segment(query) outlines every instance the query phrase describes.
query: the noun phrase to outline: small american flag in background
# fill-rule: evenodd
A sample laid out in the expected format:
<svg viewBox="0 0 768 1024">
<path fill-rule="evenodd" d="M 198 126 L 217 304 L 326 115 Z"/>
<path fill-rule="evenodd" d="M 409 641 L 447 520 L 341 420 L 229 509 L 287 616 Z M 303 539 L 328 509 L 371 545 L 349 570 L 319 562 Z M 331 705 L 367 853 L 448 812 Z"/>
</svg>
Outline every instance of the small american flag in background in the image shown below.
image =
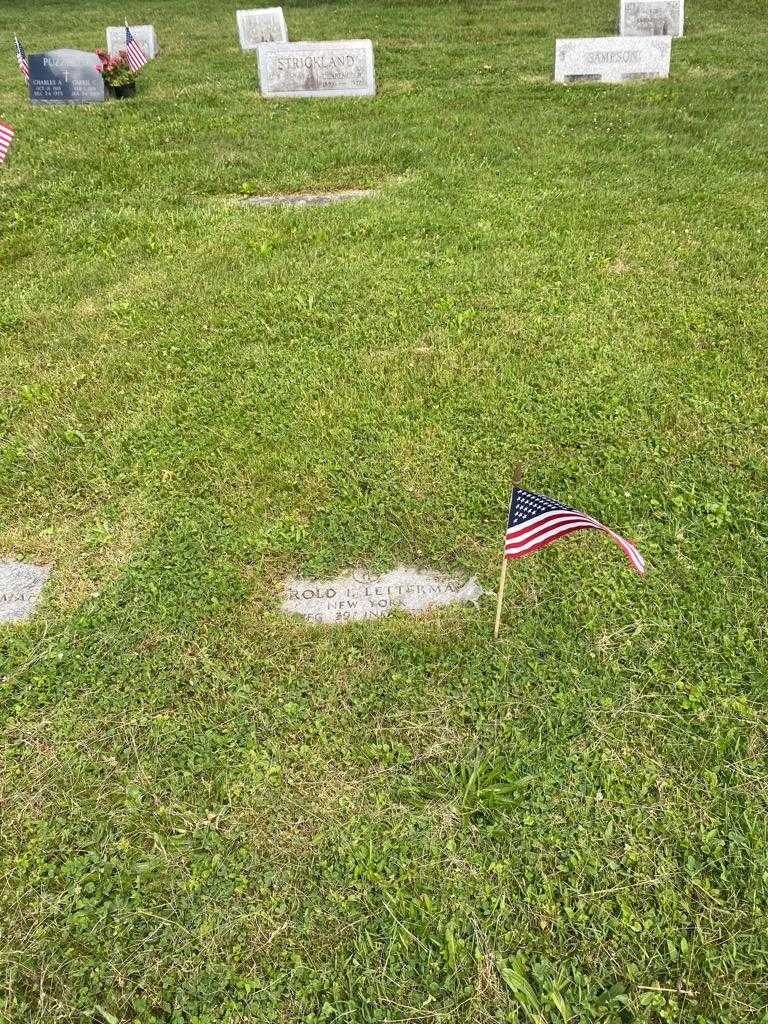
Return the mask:
<svg viewBox="0 0 768 1024">
<path fill-rule="evenodd" d="M 17 36 L 14 36 L 17 60 L 20 71 L 27 82 L 29 81 L 29 70 L 27 58 L 25 51 L 20 41 Z"/>
<path fill-rule="evenodd" d="M 9 125 L 4 122 L 0 121 L 0 165 L 4 162 L 7 153 L 15 134 L 14 130 Z"/>
<path fill-rule="evenodd" d="M 621 548 L 636 571 L 643 575 L 645 571 L 644 560 L 634 545 L 592 517 L 569 507 L 553 499 L 515 486 L 512 491 L 505 540 L 504 558 L 509 559 L 521 557 L 551 543 L 560 537 L 577 530 L 586 529 L 595 529 L 605 533 Z"/>
<path fill-rule="evenodd" d="M 141 46 L 133 36 L 127 23 L 125 24 L 126 37 L 126 51 L 128 63 L 131 71 L 135 73 L 148 63 L 148 58 Z"/>
</svg>

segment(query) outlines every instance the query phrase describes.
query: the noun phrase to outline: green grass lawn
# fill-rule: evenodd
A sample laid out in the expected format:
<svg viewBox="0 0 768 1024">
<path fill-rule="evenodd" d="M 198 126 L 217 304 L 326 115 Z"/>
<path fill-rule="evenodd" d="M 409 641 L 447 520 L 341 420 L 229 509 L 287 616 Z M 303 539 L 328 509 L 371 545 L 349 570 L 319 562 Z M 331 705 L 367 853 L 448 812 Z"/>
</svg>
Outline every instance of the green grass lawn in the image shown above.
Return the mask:
<svg viewBox="0 0 768 1024">
<path fill-rule="evenodd" d="M 565 88 L 550 83 L 555 37 L 613 33 L 613 0 L 294 3 L 285 9 L 292 39 L 372 37 L 380 94 L 369 100 L 261 101 L 252 56 L 238 51 L 233 1 L 159 0 L 126 9 L 110 0 L 5 0 L 0 11 L 0 115 L 19 132 L 0 177 L 0 556 L 56 564 L 40 608 L 29 624 L 0 627 L 0 1018 L 15 1024 L 219 1024 L 343 1022 L 762 1022 L 768 1019 L 768 839 L 766 753 L 766 323 L 768 319 L 768 27 L 763 0 L 689 0 L 686 38 L 674 42 L 670 81 Z M 416 563 L 496 587 L 511 466 L 521 461 L 526 485 L 589 511 L 639 543 L 651 570 L 640 580 L 604 536 L 579 534 L 511 566 L 503 639 L 492 643 L 493 603 L 325 630 L 279 615 L 283 579 Z M 29 107 L 13 55 L 14 30 L 30 52 L 56 46 L 95 47 L 125 17 L 155 23 L 162 54 L 142 75 L 136 102 L 47 109 Z M 243 194 L 373 187 L 375 198 L 322 208 L 246 208 Z"/>
</svg>

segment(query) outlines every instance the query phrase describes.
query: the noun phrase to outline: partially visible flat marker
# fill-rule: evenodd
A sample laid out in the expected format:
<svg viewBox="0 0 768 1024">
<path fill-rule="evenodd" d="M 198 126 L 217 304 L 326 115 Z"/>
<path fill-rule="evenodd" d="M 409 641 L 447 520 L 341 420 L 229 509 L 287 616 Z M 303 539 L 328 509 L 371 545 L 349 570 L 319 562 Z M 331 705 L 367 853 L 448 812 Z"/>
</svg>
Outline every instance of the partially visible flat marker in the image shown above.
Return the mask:
<svg viewBox="0 0 768 1024">
<path fill-rule="evenodd" d="M 244 199 L 247 204 L 257 206 L 284 205 L 294 205 L 298 206 L 311 205 L 321 205 L 369 197 L 375 194 L 373 189 L 354 189 L 352 190 L 321 193 L 303 193 L 254 196 Z"/>
<path fill-rule="evenodd" d="M 0 622 L 22 621 L 30 617 L 35 609 L 44 585 L 51 571 L 51 567 L 19 562 L 0 562 Z"/>
<path fill-rule="evenodd" d="M 455 603 L 476 603 L 484 592 L 474 577 L 465 581 L 441 574 L 400 566 L 384 575 L 372 575 L 360 571 L 328 580 L 289 579 L 285 583 L 282 611 L 289 614 L 298 614 L 312 622 L 330 624 L 383 618 L 396 608 L 413 614 L 433 608 Z"/>
</svg>

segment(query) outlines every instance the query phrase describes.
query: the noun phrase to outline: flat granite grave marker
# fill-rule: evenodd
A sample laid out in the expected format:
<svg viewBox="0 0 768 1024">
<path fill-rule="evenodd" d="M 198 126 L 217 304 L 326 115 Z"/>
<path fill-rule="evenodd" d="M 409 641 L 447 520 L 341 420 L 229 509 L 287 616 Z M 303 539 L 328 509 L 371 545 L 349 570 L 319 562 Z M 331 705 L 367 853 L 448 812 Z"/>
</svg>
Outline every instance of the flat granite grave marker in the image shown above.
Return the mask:
<svg viewBox="0 0 768 1024">
<path fill-rule="evenodd" d="M 619 25 L 619 33 L 623 36 L 655 36 L 666 35 L 677 37 L 683 36 L 684 26 L 684 0 L 620 0 Z"/>
<path fill-rule="evenodd" d="M 348 190 L 324 193 L 308 193 L 280 194 L 257 196 L 252 196 L 243 201 L 249 205 L 258 206 L 287 205 L 291 206 L 324 205 L 373 196 L 375 191 L 371 189 L 353 189 Z"/>
<path fill-rule="evenodd" d="M 29 74 L 29 99 L 34 104 L 78 104 L 104 101 L 107 95 L 105 85 L 98 67 L 98 57 L 92 52 L 63 48 L 40 53 L 30 54 L 28 58 Z"/>
<path fill-rule="evenodd" d="M 257 52 L 261 94 L 267 97 L 296 97 L 375 96 L 375 82 L 373 48 L 371 40 L 341 41 L 286 43 L 266 43 L 259 46 Z"/>
<path fill-rule="evenodd" d="M 615 37 L 558 39 L 556 43 L 555 68 L 554 79 L 560 83 L 593 82 L 622 82 L 639 79 L 667 78 L 669 74 L 671 55 L 671 36 L 628 37 Z"/>
<path fill-rule="evenodd" d="M 51 571 L 51 566 L 41 566 L 20 562 L 0 562 L 0 622 L 20 621 L 30 617 L 39 599 L 43 587 Z"/>
<path fill-rule="evenodd" d="M 236 15 L 240 45 L 242 50 L 252 50 L 267 42 L 288 42 L 288 35 L 286 21 L 281 7 L 236 11 Z"/>
<path fill-rule="evenodd" d="M 474 576 L 465 582 L 445 575 L 403 566 L 399 566 L 390 572 L 382 575 L 354 572 L 350 575 L 322 581 L 302 579 L 290 579 L 285 582 L 282 610 L 289 614 L 299 614 L 313 623 L 341 624 L 353 621 L 373 620 L 385 617 L 397 608 L 413 614 L 433 608 L 456 603 L 476 603 L 484 592 Z"/>
<path fill-rule="evenodd" d="M 148 58 L 153 59 L 157 53 L 157 47 L 155 31 L 153 25 L 130 25 L 130 30 L 132 35 L 144 51 Z M 125 34 L 125 25 L 121 26 L 111 26 L 106 28 L 107 48 L 108 53 L 113 56 L 126 47 Z"/>
</svg>

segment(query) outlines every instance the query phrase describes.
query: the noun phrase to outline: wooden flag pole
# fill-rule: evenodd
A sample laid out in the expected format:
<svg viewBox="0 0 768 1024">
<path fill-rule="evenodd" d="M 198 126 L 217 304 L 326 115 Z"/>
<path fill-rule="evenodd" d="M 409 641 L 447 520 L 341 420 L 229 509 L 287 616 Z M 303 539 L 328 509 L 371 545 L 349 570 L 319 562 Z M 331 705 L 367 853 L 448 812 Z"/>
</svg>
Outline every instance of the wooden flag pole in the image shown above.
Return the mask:
<svg viewBox="0 0 768 1024">
<path fill-rule="evenodd" d="M 508 561 L 505 556 L 503 544 L 502 557 L 502 565 L 497 602 L 496 614 L 493 637 L 495 641 L 499 638 L 501 620 L 506 582 L 507 567 Z M 522 467 L 518 464 L 515 469 L 512 482 L 512 493 L 516 486 L 520 484 L 522 477 Z"/>
<path fill-rule="evenodd" d="M 499 636 L 503 602 L 506 581 L 507 563 L 507 559 L 503 557 L 499 589 L 498 593 L 495 624 L 494 629 L 494 640 L 498 640 Z"/>
</svg>

